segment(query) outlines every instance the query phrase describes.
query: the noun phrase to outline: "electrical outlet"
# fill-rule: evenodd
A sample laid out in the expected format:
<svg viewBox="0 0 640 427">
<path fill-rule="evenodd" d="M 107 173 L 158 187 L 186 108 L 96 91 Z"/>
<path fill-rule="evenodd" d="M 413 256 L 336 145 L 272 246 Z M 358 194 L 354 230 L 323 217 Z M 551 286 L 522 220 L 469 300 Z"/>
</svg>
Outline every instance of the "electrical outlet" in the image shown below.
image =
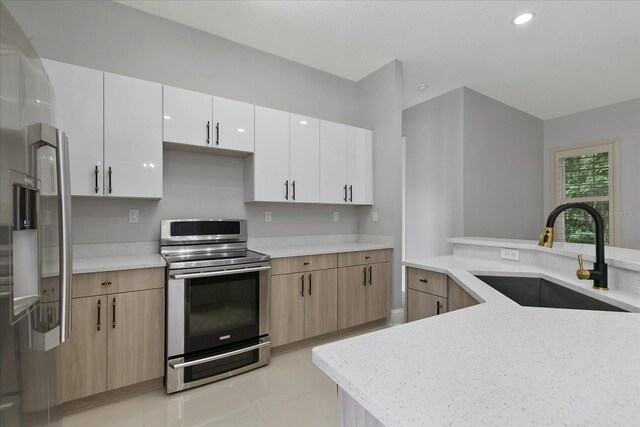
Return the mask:
<svg viewBox="0 0 640 427">
<path fill-rule="evenodd" d="M 333 214 L 333 221 L 335 222 L 339 221 L 339 212 L 337 211 L 336 210 Z"/>
<path fill-rule="evenodd" d="M 129 209 L 129 223 L 135 224 L 139 223 L 139 209 Z"/>
<path fill-rule="evenodd" d="M 269 223 L 272 222 L 272 212 L 270 211 L 265 211 L 265 222 Z"/>
<path fill-rule="evenodd" d="M 501 251 L 501 258 L 504 259 L 510 260 L 519 261 L 519 250 L 515 249 L 508 249 L 502 248 Z"/>
<path fill-rule="evenodd" d="M 377 222 L 378 220 L 378 215 L 377 211 L 373 211 L 372 214 L 372 220 L 373 222 Z"/>
</svg>

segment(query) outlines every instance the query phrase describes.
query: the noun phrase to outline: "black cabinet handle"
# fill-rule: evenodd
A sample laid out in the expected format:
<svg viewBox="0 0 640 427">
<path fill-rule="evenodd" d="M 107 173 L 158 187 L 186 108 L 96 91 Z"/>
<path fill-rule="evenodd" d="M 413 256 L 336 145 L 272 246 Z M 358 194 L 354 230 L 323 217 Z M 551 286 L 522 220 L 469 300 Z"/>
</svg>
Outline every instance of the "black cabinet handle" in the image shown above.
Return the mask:
<svg viewBox="0 0 640 427">
<path fill-rule="evenodd" d="M 437 300 L 436 307 L 436 314 L 439 315 L 440 313 L 440 309 L 442 308 L 442 304 L 438 301 Z"/>
<path fill-rule="evenodd" d="M 312 276 L 313 275 L 309 274 L 309 287 L 308 294 L 311 295 L 312 289 Z"/>
<path fill-rule="evenodd" d="M 300 291 L 301 297 L 304 297 L 304 275 L 302 275 L 301 278 L 301 293 Z"/>
<path fill-rule="evenodd" d="M 289 196 L 289 182 L 287 179 L 285 182 L 285 200 L 288 200 Z"/>
<path fill-rule="evenodd" d="M 112 169 L 110 166 L 108 169 L 108 174 L 109 186 L 108 191 L 111 195 L 112 191 Z"/>
<path fill-rule="evenodd" d="M 419 279 L 419 281 L 424 283 L 428 283 L 428 280 L 426 279 Z"/>
<path fill-rule="evenodd" d="M 344 188 L 344 202 L 347 202 L 347 186 L 345 183 Z"/>
<path fill-rule="evenodd" d="M 116 300 L 117 299 L 113 298 L 112 303 L 112 328 L 115 328 L 116 326 Z"/>
<path fill-rule="evenodd" d="M 295 184 L 295 180 L 293 181 L 292 182 L 292 200 L 296 201 L 295 200 L 295 188 L 296 188 Z"/>
<path fill-rule="evenodd" d="M 366 267 L 364 267 L 363 270 L 363 285 L 366 286 Z"/>
<path fill-rule="evenodd" d="M 216 145 L 219 145 L 219 135 L 220 125 L 218 121 L 216 124 Z"/>
<path fill-rule="evenodd" d="M 206 128 L 206 142 L 208 146 L 210 143 L 210 121 L 207 121 Z"/>
<path fill-rule="evenodd" d="M 353 200 L 353 190 L 352 185 L 349 185 L 349 202 L 352 202 Z"/>
<path fill-rule="evenodd" d="M 101 327 L 101 300 L 98 300 L 97 305 L 97 331 L 100 331 Z"/>
<path fill-rule="evenodd" d="M 369 285 L 373 284 L 372 283 L 372 266 L 369 266 Z"/>
<path fill-rule="evenodd" d="M 99 182 L 98 184 L 99 176 L 99 168 L 96 164 L 95 169 L 95 193 L 98 193 L 99 191 Z"/>
</svg>

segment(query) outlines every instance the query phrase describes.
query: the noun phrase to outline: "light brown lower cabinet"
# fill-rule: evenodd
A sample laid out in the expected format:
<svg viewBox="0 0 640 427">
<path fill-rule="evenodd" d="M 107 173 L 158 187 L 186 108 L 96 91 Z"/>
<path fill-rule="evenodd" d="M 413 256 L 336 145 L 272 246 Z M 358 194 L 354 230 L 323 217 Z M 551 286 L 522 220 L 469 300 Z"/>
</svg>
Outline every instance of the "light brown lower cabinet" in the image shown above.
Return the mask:
<svg viewBox="0 0 640 427">
<path fill-rule="evenodd" d="M 338 328 L 342 329 L 384 318 L 389 315 L 390 300 L 391 262 L 389 262 L 338 268 Z"/>
<path fill-rule="evenodd" d="M 334 331 L 337 329 L 337 269 L 332 269 L 277 275 L 271 277 L 271 306 L 270 339 L 273 347 Z"/>
<path fill-rule="evenodd" d="M 148 269 L 147 274 L 142 270 L 135 273 L 136 277 L 146 277 L 145 287 L 156 286 L 154 289 L 108 294 L 108 285 L 92 287 L 104 294 L 72 299 L 72 330 L 69 340 L 59 347 L 57 360 L 60 392 L 62 403 L 163 376 L 164 344 L 164 280 L 155 269 Z M 83 276 L 76 283 L 74 275 L 74 290 L 89 278 Z M 126 289 L 126 283 L 118 283 L 119 289 Z"/>
<path fill-rule="evenodd" d="M 478 302 L 467 292 L 452 279 L 448 276 L 449 307 L 449 311 L 453 311 L 458 309 L 466 308 L 478 304 Z"/>
<path fill-rule="evenodd" d="M 445 313 L 447 310 L 447 299 L 442 297 L 412 289 L 408 289 L 407 319 L 409 322 L 437 315 Z"/>
</svg>

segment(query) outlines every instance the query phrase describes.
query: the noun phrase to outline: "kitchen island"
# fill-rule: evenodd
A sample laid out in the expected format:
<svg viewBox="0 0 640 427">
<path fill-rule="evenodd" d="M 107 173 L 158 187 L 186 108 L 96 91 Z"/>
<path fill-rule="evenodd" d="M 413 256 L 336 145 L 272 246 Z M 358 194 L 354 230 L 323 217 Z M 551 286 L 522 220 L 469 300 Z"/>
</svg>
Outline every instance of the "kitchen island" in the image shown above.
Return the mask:
<svg viewBox="0 0 640 427">
<path fill-rule="evenodd" d="M 424 426 L 437 425 L 640 425 L 640 295 L 613 288 L 605 293 L 592 290 L 589 283 L 573 279 L 569 271 L 565 272 L 543 265 L 529 265 L 518 262 L 471 258 L 454 255 L 407 262 L 406 266 L 445 273 L 481 303 L 475 306 L 314 348 L 312 361 L 339 385 L 340 419 L 342 425 Z M 517 304 L 477 278 L 473 274 L 530 277 L 541 277 L 623 308 L 631 313 L 524 307 Z"/>
</svg>

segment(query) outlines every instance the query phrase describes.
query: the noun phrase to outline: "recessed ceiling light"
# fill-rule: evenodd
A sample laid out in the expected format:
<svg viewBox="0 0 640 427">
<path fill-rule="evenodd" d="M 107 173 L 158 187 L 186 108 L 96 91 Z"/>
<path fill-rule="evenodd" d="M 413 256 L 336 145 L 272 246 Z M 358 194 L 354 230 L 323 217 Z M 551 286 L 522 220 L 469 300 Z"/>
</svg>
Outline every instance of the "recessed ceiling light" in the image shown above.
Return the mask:
<svg viewBox="0 0 640 427">
<path fill-rule="evenodd" d="M 416 88 L 420 91 L 425 91 L 428 87 L 428 85 L 424 84 L 420 85 Z"/>
<path fill-rule="evenodd" d="M 171 119 L 171 116 L 167 115 L 164 115 L 163 118 L 166 119 Z"/>
<path fill-rule="evenodd" d="M 534 18 L 535 14 L 531 12 L 526 12 L 518 15 L 511 20 L 512 24 L 517 25 L 521 25 L 525 24 L 529 22 Z"/>
<path fill-rule="evenodd" d="M 299 123 L 302 125 L 306 125 L 308 122 L 304 120 L 301 120 Z"/>
<path fill-rule="evenodd" d="M 238 128 L 238 132 L 242 133 L 245 132 L 245 129 L 241 128 Z"/>
</svg>

